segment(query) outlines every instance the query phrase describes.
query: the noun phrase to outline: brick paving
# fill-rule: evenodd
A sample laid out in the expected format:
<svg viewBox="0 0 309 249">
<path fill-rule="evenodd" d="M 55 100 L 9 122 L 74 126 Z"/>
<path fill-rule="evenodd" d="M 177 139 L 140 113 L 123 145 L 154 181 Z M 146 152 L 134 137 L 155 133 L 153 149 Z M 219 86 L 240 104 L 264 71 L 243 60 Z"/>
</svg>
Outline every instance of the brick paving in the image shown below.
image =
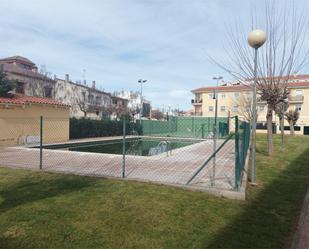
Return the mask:
<svg viewBox="0 0 309 249">
<path fill-rule="evenodd" d="M 172 184 L 179 184 L 184 185 L 194 173 L 209 157 L 213 153 L 212 140 L 205 140 L 194 144 L 173 150 L 171 155 L 167 156 L 166 153 L 154 156 L 138 156 L 126 155 L 126 178 L 139 180 Z M 64 150 L 57 150 L 43 149 L 43 171 L 70 173 L 81 175 L 109 177 L 115 177 L 120 178 L 122 175 L 123 155 L 79 152 Z M 0 157 L 1 165 L 12 167 L 32 169 L 39 169 L 39 149 L 19 147 L 0 148 Z M 216 174 L 215 183 L 217 188 L 230 190 L 233 186 L 234 176 L 234 143 L 231 139 L 223 148 L 217 156 L 216 165 Z M 193 187 L 210 187 L 210 178 L 212 171 L 212 160 L 192 182 Z M 218 147 L 223 141 L 219 140 Z"/>
</svg>

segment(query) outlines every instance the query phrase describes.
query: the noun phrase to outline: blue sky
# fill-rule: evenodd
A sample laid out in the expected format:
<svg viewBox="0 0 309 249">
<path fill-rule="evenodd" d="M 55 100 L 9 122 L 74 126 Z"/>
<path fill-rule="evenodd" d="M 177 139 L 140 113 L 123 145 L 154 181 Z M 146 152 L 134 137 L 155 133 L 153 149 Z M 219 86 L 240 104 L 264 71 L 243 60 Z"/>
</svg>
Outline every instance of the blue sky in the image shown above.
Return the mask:
<svg viewBox="0 0 309 249">
<path fill-rule="evenodd" d="M 190 109 L 191 90 L 198 87 L 216 84 L 211 77 L 221 75 L 227 80 L 232 78 L 215 65 L 208 61 L 207 54 L 220 60 L 224 60 L 225 54 L 223 49 L 226 39 L 227 26 L 234 22 L 241 23 L 244 27 L 245 32 L 249 32 L 251 27 L 250 11 L 257 1 L 245 0 L 87 0 L 68 0 L 64 1 L 52 0 L 39 1 L 35 0 L 22 1 L 14 0 L 0 0 L 1 11 L 0 20 L 0 57 L 19 55 L 27 57 L 39 65 L 45 64 L 48 70 L 62 79 L 67 72 L 73 80 L 82 80 L 83 70 L 86 69 L 86 78 L 89 84 L 95 79 L 98 86 L 110 92 L 117 90 L 139 90 L 137 79 L 141 78 L 149 80 L 144 87 L 144 96 L 152 102 L 153 106 L 161 108 L 170 104 L 174 108 Z M 308 6 L 308 0 L 296 0 L 302 6 Z"/>
</svg>

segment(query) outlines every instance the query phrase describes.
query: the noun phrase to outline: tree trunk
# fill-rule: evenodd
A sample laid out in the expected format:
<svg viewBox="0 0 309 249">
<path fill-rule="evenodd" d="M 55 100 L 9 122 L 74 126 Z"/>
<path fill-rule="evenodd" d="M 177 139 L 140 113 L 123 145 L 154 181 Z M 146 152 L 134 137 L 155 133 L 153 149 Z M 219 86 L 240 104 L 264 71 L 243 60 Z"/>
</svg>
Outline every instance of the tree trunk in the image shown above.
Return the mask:
<svg viewBox="0 0 309 249">
<path fill-rule="evenodd" d="M 281 137 L 281 143 L 283 146 L 284 140 L 283 142 L 284 138 L 284 118 L 282 114 L 280 117 L 280 123 Z"/>
<path fill-rule="evenodd" d="M 293 122 L 290 122 L 290 135 L 294 136 L 295 132 L 294 131 L 294 127 Z"/>
<path fill-rule="evenodd" d="M 267 134 L 268 150 L 268 155 L 272 155 L 273 153 L 273 136 L 272 125 L 273 115 L 273 111 L 271 107 L 269 106 L 268 106 L 266 118 L 267 122 Z"/>
</svg>

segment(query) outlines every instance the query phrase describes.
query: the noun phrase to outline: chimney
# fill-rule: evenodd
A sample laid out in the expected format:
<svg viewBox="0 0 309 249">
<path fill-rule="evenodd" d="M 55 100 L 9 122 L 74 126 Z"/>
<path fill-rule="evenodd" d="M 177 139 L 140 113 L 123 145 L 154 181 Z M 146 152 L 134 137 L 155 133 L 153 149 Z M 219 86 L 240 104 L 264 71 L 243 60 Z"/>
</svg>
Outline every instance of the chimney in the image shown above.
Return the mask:
<svg viewBox="0 0 309 249">
<path fill-rule="evenodd" d="M 65 74 L 65 82 L 69 82 L 69 74 Z"/>
<path fill-rule="evenodd" d="M 92 81 L 92 89 L 96 89 L 96 82 L 94 81 Z"/>
</svg>

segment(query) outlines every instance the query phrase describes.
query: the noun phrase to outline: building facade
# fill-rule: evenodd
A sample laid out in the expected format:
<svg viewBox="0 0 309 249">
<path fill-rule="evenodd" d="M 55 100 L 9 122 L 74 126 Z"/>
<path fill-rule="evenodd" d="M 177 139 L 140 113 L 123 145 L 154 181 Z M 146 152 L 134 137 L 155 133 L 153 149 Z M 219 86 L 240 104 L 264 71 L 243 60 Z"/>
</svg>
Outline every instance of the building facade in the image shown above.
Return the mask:
<svg viewBox="0 0 309 249">
<path fill-rule="evenodd" d="M 102 119 L 110 116 L 110 109 L 112 106 L 112 98 L 111 94 L 96 89 L 95 81 L 93 81 L 91 87 L 78 83 L 73 82 L 69 79 L 69 75 L 66 73 L 65 79 L 57 79 L 55 86 L 55 99 L 71 106 L 70 116 L 78 118 L 85 117 L 96 119 Z"/>
<path fill-rule="evenodd" d="M 85 117 L 93 119 L 117 118 L 127 111 L 128 100 L 120 96 L 114 96 L 111 94 L 97 89 L 95 81 L 93 81 L 91 87 L 84 84 L 71 81 L 68 74 L 65 77 L 65 79 L 60 79 L 55 77 L 51 78 L 50 73 L 44 72 L 44 70 L 38 71 L 38 67 L 30 60 L 21 56 L 14 56 L 3 59 L 0 59 L 0 66 L 6 74 L 9 79 L 15 81 L 17 85 L 13 92 L 13 93 L 28 96 L 43 97 L 56 100 L 71 106 L 70 111 L 70 117 L 74 117 L 78 118 Z"/>
<path fill-rule="evenodd" d="M 11 57 L 0 59 L 0 65 L 5 73 L 6 73 L 8 78 L 15 81 L 17 85 L 14 92 L 20 94 L 24 94 L 30 96 L 34 96 L 50 98 L 54 98 L 55 80 L 51 78 L 48 74 L 39 73 L 37 66 L 33 62 L 28 59 L 24 57 L 18 56 Z"/>
<path fill-rule="evenodd" d="M 215 105 L 214 92 L 217 91 L 218 101 L 218 117 L 225 117 L 237 115 L 244 119 L 247 119 L 251 112 L 252 94 L 252 88 L 248 86 L 237 83 L 225 83 L 217 87 L 203 87 L 192 90 L 194 97 L 191 101 L 194 108 L 194 115 L 199 116 L 214 117 L 215 113 Z M 293 110 L 298 109 L 300 116 L 295 126 L 295 133 L 309 135 L 309 75 L 296 75 L 290 77 L 288 83 L 288 88 L 290 92 L 290 95 L 288 99 L 289 109 Z M 257 122 L 257 127 L 260 132 L 266 131 L 266 122 L 267 106 L 266 102 L 257 101 L 257 113 L 258 117 Z M 279 131 L 279 118 L 273 112 L 273 125 L 275 130 Z M 285 130 L 289 130 L 289 125 L 285 119 L 284 127 L 285 125 Z"/>
</svg>

